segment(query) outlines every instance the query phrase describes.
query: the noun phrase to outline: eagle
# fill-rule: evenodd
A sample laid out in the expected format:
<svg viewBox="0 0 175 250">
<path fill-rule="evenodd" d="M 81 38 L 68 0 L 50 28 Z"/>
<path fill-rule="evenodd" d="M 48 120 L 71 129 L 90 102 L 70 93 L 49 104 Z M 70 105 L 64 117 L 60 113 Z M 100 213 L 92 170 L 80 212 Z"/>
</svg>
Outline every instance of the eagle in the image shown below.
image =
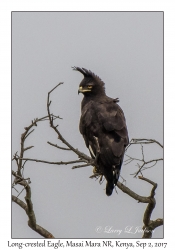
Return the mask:
<svg viewBox="0 0 175 250">
<path fill-rule="evenodd" d="M 84 77 L 79 86 L 78 93 L 82 93 L 84 97 L 81 104 L 81 116 L 79 125 L 79 129 L 84 139 L 86 145 L 90 152 L 92 158 L 96 160 L 97 165 L 94 170 L 98 173 L 105 176 L 106 182 L 106 195 L 109 196 L 111 195 L 116 184 L 119 178 L 121 168 L 123 161 L 125 149 L 129 142 L 128 134 L 125 117 L 123 112 L 117 102 L 119 102 L 118 98 L 114 99 L 107 96 L 105 92 L 105 85 L 103 81 L 96 75 L 91 71 L 84 68 L 77 67 L 73 67 L 73 69 L 82 73 Z"/>
</svg>

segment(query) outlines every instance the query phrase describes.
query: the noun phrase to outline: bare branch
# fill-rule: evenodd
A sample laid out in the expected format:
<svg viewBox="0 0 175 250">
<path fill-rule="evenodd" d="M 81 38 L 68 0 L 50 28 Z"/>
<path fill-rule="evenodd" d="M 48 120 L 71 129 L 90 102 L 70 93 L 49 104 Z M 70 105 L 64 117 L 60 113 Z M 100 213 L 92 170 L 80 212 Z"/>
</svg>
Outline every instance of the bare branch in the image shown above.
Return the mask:
<svg viewBox="0 0 175 250">
<path fill-rule="evenodd" d="M 73 166 L 72 169 L 80 168 L 84 167 L 91 166 L 91 164 L 85 164 L 81 165 Z"/>
<path fill-rule="evenodd" d="M 155 189 L 157 188 L 157 184 L 150 180 L 142 176 L 139 176 L 139 179 L 143 180 L 153 185 L 150 196 L 148 197 L 139 196 L 139 195 L 135 193 L 127 187 L 122 184 L 121 184 L 118 180 L 117 185 L 123 192 L 128 194 L 131 197 L 140 202 L 144 203 L 148 203 L 147 207 L 144 214 L 143 220 L 144 226 L 143 225 L 144 233 L 142 238 L 152 238 L 152 233 L 155 228 L 159 226 L 163 225 L 163 219 L 150 220 L 151 216 L 156 204 L 156 201 L 154 197 L 155 193 Z"/>
<path fill-rule="evenodd" d="M 55 147 L 59 149 L 66 150 L 70 150 L 72 149 L 68 148 L 61 147 L 56 144 L 54 144 L 48 141 L 47 143 L 50 145 Z"/>
<path fill-rule="evenodd" d="M 32 130 L 27 134 L 26 133 L 25 140 L 34 130 L 34 129 Z"/>
<path fill-rule="evenodd" d="M 57 134 L 58 135 L 58 139 L 59 139 L 71 150 L 78 155 L 79 158 L 84 159 L 88 161 L 92 160 L 91 159 L 90 157 L 81 152 L 77 149 L 76 149 L 70 144 L 66 141 L 59 131 L 58 132 L 57 126 L 54 126 L 52 117 L 50 111 L 50 93 L 54 90 L 61 84 L 62 84 L 64 83 L 60 83 L 49 92 L 48 93 L 47 104 L 47 108 L 48 116 L 50 121 L 50 125 L 54 130 Z"/>
<path fill-rule="evenodd" d="M 154 143 L 158 144 L 162 149 L 163 147 L 163 145 L 161 143 L 154 139 L 134 139 L 134 138 L 130 141 L 133 141 L 132 144 L 139 144 L 137 143 L 141 144 L 139 143 L 146 144 Z"/>
<path fill-rule="evenodd" d="M 33 225 L 30 221 L 29 219 L 28 225 L 32 228 L 30 229 L 32 229 L 38 233 L 45 238 L 54 238 L 54 236 L 49 232 L 45 229 L 37 224 L 33 227 Z M 25 211 L 28 216 L 28 208 L 26 204 L 21 200 L 13 195 L 12 196 L 12 201 L 16 203 L 18 205 L 25 210 Z"/>
<path fill-rule="evenodd" d="M 26 139 L 34 130 L 30 131 L 30 130 L 33 126 L 37 126 L 37 122 L 43 121 L 47 118 L 49 117 L 47 116 L 45 116 L 39 119 L 37 118 L 31 121 L 31 124 L 27 127 L 23 128 L 25 129 L 25 132 L 21 134 L 21 145 L 19 161 L 17 165 L 18 165 L 18 175 L 22 175 L 21 174 L 20 170 L 22 169 L 22 160 L 20 160 L 24 157 L 23 156 L 26 149 L 24 147 L 24 143 Z"/>
<path fill-rule="evenodd" d="M 157 188 L 157 184 L 154 182 L 150 180 L 149 179 L 142 176 L 138 176 L 138 178 L 147 182 L 151 184 L 151 186 L 152 184 L 155 190 Z"/>
<path fill-rule="evenodd" d="M 17 196 L 12 195 L 12 201 L 13 201 L 26 211 L 27 211 L 27 206 L 23 201 L 16 197 Z"/>
<path fill-rule="evenodd" d="M 53 91 L 59 86 L 64 83 L 62 82 L 61 82 L 57 84 L 53 89 L 48 92 L 49 95 L 52 91 Z"/>
<path fill-rule="evenodd" d="M 37 224 L 36 225 L 34 229 L 32 226 L 33 225 L 30 225 L 29 221 L 30 222 L 29 220 L 28 224 L 29 228 L 30 226 L 31 228 L 32 229 L 38 233 L 45 238 L 49 238 L 54 239 L 55 237 L 48 231 L 42 227 Z"/>
<path fill-rule="evenodd" d="M 125 193 L 129 195 L 131 197 L 139 202 L 144 203 L 149 203 L 149 197 L 147 197 L 141 196 L 134 192 L 130 189 L 120 182 L 118 180 L 117 185 L 117 187 Z"/>
<path fill-rule="evenodd" d="M 142 162 L 142 160 L 132 157 L 126 154 L 125 155 L 130 159 L 125 160 L 125 162 L 130 161 L 130 162 L 135 160 L 138 161 Z M 127 165 L 129 163 L 124 164 Z"/>
<path fill-rule="evenodd" d="M 160 144 L 162 146 L 160 143 L 155 140 L 141 139 L 131 139 L 131 140 L 128 146 L 125 151 L 126 152 L 131 145 L 136 144 L 141 146 L 142 159 L 137 159 L 139 158 L 132 157 L 127 154 L 125 154 L 125 155 L 129 158 L 124 161 L 126 165 L 132 162 L 132 161 L 136 161 L 141 162 L 140 166 L 137 162 L 137 166 L 140 168 L 134 173 L 130 175 L 134 175 L 135 178 L 139 173 L 142 174 L 142 171 L 152 167 L 156 165 L 158 161 L 163 161 L 163 158 L 148 160 L 150 161 L 145 161 L 144 153 L 143 144 L 154 143 Z M 149 165 L 150 164 L 153 163 L 151 166 L 145 167 L 145 165 Z"/>
<path fill-rule="evenodd" d="M 35 159 L 27 158 L 23 158 L 20 160 L 30 161 L 39 162 L 48 164 L 61 165 L 66 165 L 71 164 L 84 162 L 84 160 L 78 160 L 63 162 L 65 161 L 55 162 L 47 161 Z"/>
<path fill-rule="evenodd" d="M 148 226 L 150 222 L 151 215 L 154 208 L 155 208 L 156 202 L 155 197 L 154 199 L 155 192 L 154 192 L 157 186 L 157 184 L 153 182 L 152 181 L 145 178 L 141 176 L 139 176 L 139 180 L 140 179 L 144 180 L 153 185 L 153 189 L 151 191 L 150 200 L 144 214 L 143 221 L 145 226 Z"/>
<path fill-rule="evenodd" d="M 157 187 L 157 183 L 154 182 L 142 176 L 139 176 L 139 179 L 143 180 L 153 185 L 153 187 L 151 191 L 150 197 L 149 198 L 150 200 L 145 211 L 143 219 L 144 227 L 143 225 L 144 233 L 144 234 L 142 238 L 152 238 L 152 233 L 155 228 L 161 225 L 163 225 L 163 219 L 158 219 L 154 221 L 151 220 L 151 215 L 156 205 L 156 201 L 154 197 L 155 195 L 155 191 Z"/>
<path fill-rule="evenodd" d="M 24 148 L 24 151 L 28 150 L 34 147 L 35 146 L 31 146 Z"/>
<path fill-rule="evenodd" d="M 27 161 L 28 160 L 24 161 L 23 166 L 22 164 L 22 168 L 24 171 L 24 167 Z"/>
<path fill-rule="evenodd" d="M 141 171 L 145 165 L 152 163 L 154 163 L 151 167 L 155 166 L 158 161 L 163 161 L 163 158 L 159 158 L 161 159 L 156 159 L 145 162 L 145 161 L 143 158 L 142 161 L 143 163 L 142 164 L 139 168 L 139 170 L 135 173 L 130 175 L 134 175 L 135 178 L 140 172 L 141 174 Z M 148 167 L 146 168 L 144 168 L 144 170 L 148 168 L 150 168 Z M 139 159 L 134 159 L 137 160 Z"/>
<path fill-rule="evenodd" d="M 163 219 L 159 218 L 151 222 L 153 224 L 151 225 L 153 230 L 158 227 L 163 225 Z"/>
</svg>

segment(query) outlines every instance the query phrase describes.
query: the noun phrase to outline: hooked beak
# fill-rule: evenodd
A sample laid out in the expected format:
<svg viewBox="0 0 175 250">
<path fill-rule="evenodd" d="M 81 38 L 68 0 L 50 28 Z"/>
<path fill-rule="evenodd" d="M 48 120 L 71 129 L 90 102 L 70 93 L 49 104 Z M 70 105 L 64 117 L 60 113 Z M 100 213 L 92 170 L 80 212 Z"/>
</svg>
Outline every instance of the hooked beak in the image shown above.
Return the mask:
<svg viewBox="0 0 175 250">
<path fill-rule="evenodd" d="M 78 90 L 78 96 L 79 94 L 80 93 L 81 93 L 80 87 Z"/>
<path fill-rule="evenodd" d="M 85 89 L 84 87 L 84 90 L 82 86 L 80 86 L 78 90 L 78 95 L 79 93 L 90 92 L 92 90 L 90 89 Z"/>
</svg>

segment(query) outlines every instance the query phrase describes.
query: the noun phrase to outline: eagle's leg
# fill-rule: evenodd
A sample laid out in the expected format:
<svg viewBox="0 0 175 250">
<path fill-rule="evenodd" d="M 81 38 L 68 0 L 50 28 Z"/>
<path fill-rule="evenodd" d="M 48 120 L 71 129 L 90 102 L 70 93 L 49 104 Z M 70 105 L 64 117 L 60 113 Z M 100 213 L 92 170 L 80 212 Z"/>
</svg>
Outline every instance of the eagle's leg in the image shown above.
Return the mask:
<svg viewBox="0 0 175 250">
<path fill-rule="evenodd" d="M 91 145 L 89 145 L 89 150 L 92 158 L 95 159 L 96 157 L 92 149 Z"/>
<path fill-rule="evenodd" d="M 99 173 L 99 169 L 97 163 L 97 158 L 92 149 L 91 145 L 89 145 L 89 149 L 91 156 L 92 157 L 94 161 L 93 166 L 94 164 L 93 169 L 93 173 L 95 174 Z"/>
<path fill-rule="evenodd" d="M 97 163 L 98 158 L 100 154 L 100 149 L 99 142 L 97 137 L 93 136 L 95 140 L 96 148 L 95 162 Z"/>
<path fill-rule="evenodd" d="M 97 161 L 98 163 L 98 158 L 100 153 L 100 149 L 98 139 L 97 137 L 93 136 L 93 139 L 94 137 L 96 148 L 95 146 L 96 152 L 94 152 L 91 146 L 92 145 L 89 145 L 89 149 L 91 156 L 94 160 L 94 164 L 92 165 L 94 165 L 93 172 L 95 174 L 99 173 L 100 176 L 100 171 Z"/>
</svg>

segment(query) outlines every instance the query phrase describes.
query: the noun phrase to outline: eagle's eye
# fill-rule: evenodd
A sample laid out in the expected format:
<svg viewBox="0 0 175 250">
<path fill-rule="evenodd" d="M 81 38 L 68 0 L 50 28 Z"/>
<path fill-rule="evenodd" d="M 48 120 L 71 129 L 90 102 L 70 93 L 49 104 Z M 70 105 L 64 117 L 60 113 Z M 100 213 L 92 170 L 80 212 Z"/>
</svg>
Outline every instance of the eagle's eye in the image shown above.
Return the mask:
<svg viewBox="0 0 175 250">
<path fill-rule="evenodd" d="M 87 87 L 88 89 L 92 89 L 93 86 L 92 85 L 88 85 Z"/>
</svg>

